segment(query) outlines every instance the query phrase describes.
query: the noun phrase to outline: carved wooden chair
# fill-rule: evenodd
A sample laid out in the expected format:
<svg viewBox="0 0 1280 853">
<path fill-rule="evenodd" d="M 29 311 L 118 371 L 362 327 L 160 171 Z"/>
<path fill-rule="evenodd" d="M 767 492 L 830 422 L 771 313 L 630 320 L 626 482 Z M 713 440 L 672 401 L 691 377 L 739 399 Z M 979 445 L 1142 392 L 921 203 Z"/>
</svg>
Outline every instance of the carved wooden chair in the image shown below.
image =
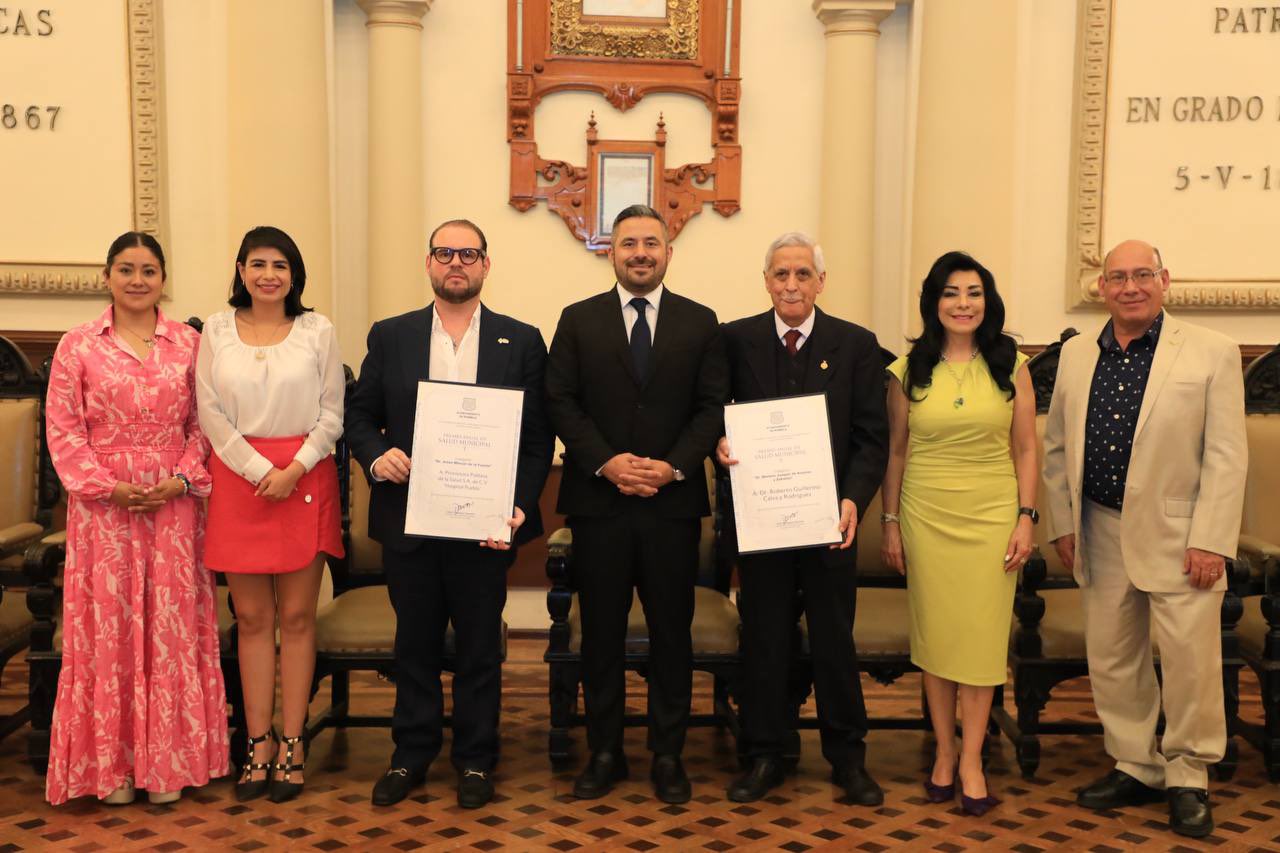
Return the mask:
<svg viewBox="0 0 1280 853">
<path fill-rule="evenodd" d="M 318 608 L 316 627 L 317 656 L 313 692 L 326 677 L 330 682 L 329 705 L 307 721 L 304 734 L 308 742 L 326 728 L 390 727 L 391 716 L 351 713 L 350 675 L 355 671 L 371 671 L 393 682 L 395 678 L 394 645 L 396 616 L 389 599 L 383 570 L 381 545 L 368 537 L 369 485 L 365 474 L 354 468 L 345 440 L 340 440 L 336 449 L 345 557 L 328 561 L 333 583 L 333 597 Z M 455 664 L 454 633 L 451 625 L 446 632 L 443 668 L 452 672 Z M 507 645 L 507 624 L 502 622 L 502 657 L 505 662 Z M 355 385 L 350 368 L 346 367 L 348 397 Z"/>
<path fill-rule="evenodd" d="M 1058 560 L 1055 548 L 1047 539 L 1047 524 L 1037 525 L 1036 551 L 1022 571 L 1014 606 L 1016 621 L 1009 645 L 1016 717 L 1000 703 L 993 707 L 992 718 L 1013 743 L 1023 778 L 1033 778 L 1040 761 L 1040 736 L 1046 734 L 1101 734 L 1100 723 L 1071 720 L 1046 722 L 1039 719 L 1055 687 L 1062 682 L 1088 674 L 1081 595 L 1070 571 Z M 1229 559 L 1227 568 L 1230 584 L 1222 606 L 1222 631 L 1224 700 L 1227 719 L 1235 717 L 1238 704 L 1238 673 L 1244 662 L 1239 654 L 1235 626 L 1241 615 L 1239 592 L 1248 572 L 1242 563 Z M 1062 343 L 1077 333 L 1068 328 L 1059 340 L 1032 359 L 1028 365 L 1036 395 L 1039 456 L 1043 463 L 1043 434 Z M 1229 779 L 1238 763 L 1238 745 L 1229 735 L 1224 759 L 1215 766 L 1216 777 Z M 1158 650 L 1153 646 L 1158 671 Z M 1042 480 L 1038 494 L 1045 494 Z"/>
<path fill-rule="evenodd" d="M 26 607 L 32 620 L 29 662 L 30 729 L 27 748 L 27 759 L 38 774 L 46 772 L 49 753 L 53 710 L 61 667 L 62 629 L 61 585 L 66 546 L 65 530 L 44 537 L 26 550 L 22 565 L 22 574 L 27 586 Z M 223 581 L 218 588 L 218 619 L 221 662 L 229 698 L 239 694 L 239 677 L 232 632 L 233 621 L 228 592 Z M 43 452 L 48 468 L 47 500 L 50 507 L 56 503 L 60 488 L 45 446 Z M 202 324 L 197 317 L 186 321 L 199 332 Z M 40 420 L 41 442 L 43 446 L 44 417 L 42 409 Z M 235 726 L 234 712 L 231 723 Z"/>
<path fill-rule="evenodd" d="M 859 668 L 880 684 L 888 686 L 907 673 L 919 671 L 910 659 L 910 620 L 905 578 L 881 562 L 882 527 L 879 519 L 882 511 L 881 495 L 878 490 L 863 515 L 856 537 L 856 573 L 857 595 L 853 633 Z M 922 690 L 921 695 L 921 713 L 917 716 L 892 717 L 876 716 L 867 709 L 871 729 L 927 729 L 931 726 Z M 812 688 L 809 640 L 805 618 L 800 618 L 800 668 L 806 681 L 795 698 L 802 703 Z M 817 719 L 797 716 L 797 728 L 816 728 Z M 896 355 L 882 346 L 881 359 L 886 367 L 896 359 Z"/>
<path fill-rule="evenodd" d="M 716 478 L 713 467 L 707 462 L 707 479 L 712 502 L 712 515 L 703 520 L 692 632 L 694 670 L 711 673 L 714 678 L 713 710 L 708 714 L 691 714 L 690 726 L 717 726 L 737 735 L 738 721 L 729 699 L 739 667 L 739 621 L 737 608 L 728 596 L 733 566 L 720 542 L 726 486 Z M 547 572 L 551 585 L 547 600 L 551 623 L 548 648 L 543 658 L 549 665 L 550 691 L 549 756 L 556 766 L 568 760 L 572 743 L 571 728 L 585 724 L 585 715 L 579 711 L 578 695 L 581 682 L 581 627 L 577 594 L 571 584 L 572 530 L 563 527 L 549 535 Z M 625 651 L 625 667 L 644 676 L 648 669 L 648 633 L 639 597 L 635 595 L 628 618 Z M 628 714 L 625 718 L 626 726 L 642 726 L 648 724 L 645 715 Z"/>
<path fill-rule="evenodd" d="M 1256 359 L 1245 373 L 1246 425 L 1249 449 L 1249 465 L 1239 551 L 1248 568 L 1248 580 L 1244 590 L 1243 614 L 1237 628 L 1241 656 L 1259 679 L 1264 719 L 1261 725 L 1229 717 L 1230 728 L 1262 752 L 1270 780 L 1280 783 L 1280 346 Z"/>
<path fill-rule="evenodd" d="M 26 549 L 50 533 L 54 522 L 54 509 L 59 497 L 59 488 L 53 473 L 44 434 L 44 399 L 47 375 L 34 368 L 18 347 L 6 338 L 0 337 L 0 434 L 5 437 L 0 446 L 0 673 L 12 657 L 28 646 L 34 621 L 26 606 L 24 596 L 10 589 L 27 587 L 27 581 L 22 572 L 23 555 Z M 7 736 L 26 722 L 31 710 L 27 705 L 0 720 L 0 738 Z"/>
</svg>

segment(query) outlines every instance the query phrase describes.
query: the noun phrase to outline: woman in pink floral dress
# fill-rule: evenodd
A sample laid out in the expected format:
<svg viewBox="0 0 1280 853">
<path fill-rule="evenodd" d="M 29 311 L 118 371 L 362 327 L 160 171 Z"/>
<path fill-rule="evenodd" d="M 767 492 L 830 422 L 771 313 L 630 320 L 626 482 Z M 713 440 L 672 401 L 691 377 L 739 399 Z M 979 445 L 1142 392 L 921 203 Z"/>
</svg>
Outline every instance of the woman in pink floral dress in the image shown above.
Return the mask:
<svg viewBox="0 0 1280 853">
<path fill-rule="evenodd" d="M 66 332 L 55 354 L 47 396 L 47 435 L 53 462 L 68 496 L 61 669 L 53 718 L 46 798 L 53 804 L 90 794 L 112 804 L 132 801 L 135 785 L 148 791 L 151 802 L 173 802 L 185 786 L 199 786 L 229 771 L 224 687 L 220 670 L 214 576 L 202 568 L 203 508 L 199 499 L 209 493 L 210 480 L 204 464 L 210 447 L 198 427 L 193 374 L 199 336 L 187 325 L 170 321 L 157 309 L 165 277 L 163 250 L 151 236 L 129 231 L 111 245 L 103 275 L 113 301 L 99 318 Z"/>
</svg>

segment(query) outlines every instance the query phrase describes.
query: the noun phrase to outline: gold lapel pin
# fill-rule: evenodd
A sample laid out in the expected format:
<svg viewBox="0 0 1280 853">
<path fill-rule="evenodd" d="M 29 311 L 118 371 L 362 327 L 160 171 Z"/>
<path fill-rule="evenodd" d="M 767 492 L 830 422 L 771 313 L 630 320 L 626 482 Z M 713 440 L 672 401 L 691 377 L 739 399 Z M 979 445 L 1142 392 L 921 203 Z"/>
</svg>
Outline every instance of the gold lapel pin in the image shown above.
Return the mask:
<svg viewBox="0 0 1280 853">
<path fill-rule="evenodd" d="M 820 363 L 820 369 L 824 370 L 828 369 L 829 364 L 828 363 L 825 359 Z"/>
<path fill-rule="evenodd" d="M 501 337 L 496 340 L 500 344 L 510 344 L 510 340 L 504 337 Z"/>
</svg>

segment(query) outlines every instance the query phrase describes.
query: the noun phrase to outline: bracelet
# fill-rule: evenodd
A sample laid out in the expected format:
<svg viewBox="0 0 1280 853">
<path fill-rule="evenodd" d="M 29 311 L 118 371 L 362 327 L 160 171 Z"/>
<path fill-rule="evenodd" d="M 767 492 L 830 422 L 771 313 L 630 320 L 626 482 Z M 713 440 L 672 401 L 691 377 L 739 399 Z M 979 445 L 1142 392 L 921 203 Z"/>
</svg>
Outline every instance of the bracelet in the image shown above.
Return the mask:
<svg viewBox="0 0 1280 853">
<path fill-rule="evenodd" d="M 190 493 L 191 489 L 191 482 L 185 475 L 179 472 L 174 472 L 172 476 L 180 482 L 184 489 L 184 496 Z"/>
<path fill-rule="evenodd" d="M 896 524 L 900 523 L 898 514 L 883 512 L 880 515 L 880 520 L 882 524 L 892 523 Z"/>
</svg>

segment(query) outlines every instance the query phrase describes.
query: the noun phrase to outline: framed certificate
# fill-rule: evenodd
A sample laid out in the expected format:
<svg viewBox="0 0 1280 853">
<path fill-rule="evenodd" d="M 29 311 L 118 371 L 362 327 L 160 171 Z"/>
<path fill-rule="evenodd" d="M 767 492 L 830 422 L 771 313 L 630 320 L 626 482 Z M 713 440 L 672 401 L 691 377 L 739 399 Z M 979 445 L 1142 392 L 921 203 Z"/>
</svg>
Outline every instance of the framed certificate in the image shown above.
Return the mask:
<svg viewBox="0 0 1280 853">
<path fill-rule="evenodd" d="M 490 538 L 509 543 L 512 531 L 507 522 L 512 516 L 524 394 L 522 389 L 430 381 L 419 383 L 405 525 L 405 535 L 480 542 Z"/>
<path fill-rule="evenodd" d="M 729 467 L 739 553 L 748 553 L 811 547 L 839 543 L 843 538 L 839 530 L 840 512 L 825 394 L 813 394 L 726 405 L 725 410 L 726 435 L 732 455 L 739 464 Z"/>
</svg>

